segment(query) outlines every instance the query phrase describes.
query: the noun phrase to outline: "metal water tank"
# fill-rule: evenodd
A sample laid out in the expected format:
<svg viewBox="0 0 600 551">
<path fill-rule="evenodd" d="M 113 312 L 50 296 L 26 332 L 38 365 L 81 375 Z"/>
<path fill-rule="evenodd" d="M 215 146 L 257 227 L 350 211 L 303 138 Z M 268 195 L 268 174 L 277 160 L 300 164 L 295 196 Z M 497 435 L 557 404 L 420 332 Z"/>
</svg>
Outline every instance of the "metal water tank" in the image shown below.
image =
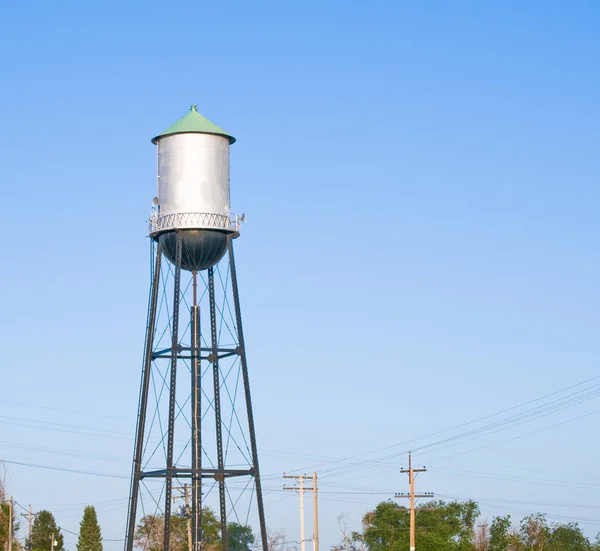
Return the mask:
<svg viewBox="0 0 600 551">
<path fill-rule="evenodd" d="M 150 222 L 150 236 L 160 242 L 167 257 L 174 263 L 177 232 L 183 238 L 182 268 L 190 271 L 207 269 L 217 263 L 225 253 L 228 237 L 237 230 L 232 224 L 230 208 L 229 147 L 236 139 L 206 119 L 192 106 L 186 115 L 152 140 L 157 147 L 157 180 L 158 192 Z"/>
</svg>

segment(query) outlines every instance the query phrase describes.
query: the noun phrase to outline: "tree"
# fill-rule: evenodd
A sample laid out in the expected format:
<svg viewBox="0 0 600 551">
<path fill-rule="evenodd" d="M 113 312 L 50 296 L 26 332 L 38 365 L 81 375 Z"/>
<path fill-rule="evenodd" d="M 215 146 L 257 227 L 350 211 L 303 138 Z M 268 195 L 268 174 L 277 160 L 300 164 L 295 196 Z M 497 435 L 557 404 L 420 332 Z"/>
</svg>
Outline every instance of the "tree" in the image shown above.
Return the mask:
<svg viewBox="0 0 600 551">
<path fill-rule="evenodd" d="M 553 524 L 551 530 L 548 548 L 554 551 L 590 551 L 594 548 L 590 541 L 585 537 L 577 523 L 572 522 L 565 524 Z"/>
<path fill-rule="evenodd" d="M 521 534 L 518 528 L 512 527 L 509 536 L 509 540 L 508 551 L 530 551 L 526 547 Z"/>
<path fill-rule="evenodd" d="M 4 549 L 8 541 L 9 537 L 10 515 L 10 505 L 6 502 L 0 501 L 0 549 Z"/>
<path fill-rule="evenodd" d="M 274 532 L 268 529 L 267 532 L 267 543 L 268 551 L 282 551 L 289 548 L 286 545 L 286 539 L 287 539 L 285 531 Z"/>
<path fill-rule="evenodd" d="M 227 526 L 227 531 L 228 549 L 232 551 L 251 551 L 251 548 L 255 541 L 255 537 L 250 526 L 237 524 L 239 523 L 231 522 Z"/>
<path fill-rule="evenodd" d="M 489 546 L 489 551 L 509 551 L 511 520 L 510 514 L 503 517 L 499 516 L 494 518 L 490 527 Z"/>
<path fill-rule="evenodd" d="M 345 513 L 341 513 L 337 518 L 339 529 L 342 537 L 342 541 L 340 545 L 336 546 L 336 548 L 346 551 L 356 551 L 356 543 L 359 541 L 360 537 L 358 533 L 356 534 L 352 533 L 349 526 L 349 516 Z"/>
<path fill-rule="evenodd" d="M 221 546 L 220 527 L 220 522 L 215 513 L 210 507 L 204 507 L 202 514 L 202 548 L 208 551 L 215 551 L 219 550 Z"/>
<path fill-rule="evenodd" d="M 528 551 L 543 551 L 548 548 L 547 546 L 550 534 L 550 531 L 547 525 L 545 516 L 539 513 L 530 515 L 522 519 L 519 532 L 523 543 L 525 547 Z"/>
<path fill-rule="evenodd" d="M 146 551 L 162 551 L 164 540 L 164 515 L 147 515 L 140 520 L 135 533 L 135 546 Z M 220 547 L 221 542 L 220 535 L 220 524 L 213 510 L 205 506 L 202 510 L 202 548 L 207 551 L 217 551 Z M 189 551 L 188 547 L 187 525 L 188 519 L 185 517 L 172 515 L 170 522 L 170 550 L 175 551 Z"/>
<path fill-rule="evenodd" d="M 417 508 L 416 521 L 416 545 L 419 551 L 472 551 L 472 542 L 474 534 L 474 525 L 479 513 L 478 505 L 472 501 L 463 503 L 457 502 L 446 503 L 442 501 L 433 501 Z M 370 551 L 403 551 L 409 547 L 409 511 L 404 507 L 399 507 L 394 501 L 387 501 L 379 504 L 373 512 L 368 514 L 363 521 L 366 527 L 362 539 Z"/>
<path fill-rule="evenodd" d="M 398 548 L 402 545 L 406 548 L 407 537 L 404 533 L 408 529 L 407 518 L 407 512 L 405 508 L 398 507 L 397 504 L 391 501 L 379 503 L 370 516 L 371 523 L 363 535 L 368 547 L 372 551 L 382 551 L 387 549 Z"/>
<path fill-rule="evenodd" d="M 362 532 L 353 531 L 351 535 L 351 539 L 353 544 L 353 548 L 357 551 L 366 551 L 366 544 L 365 534 L 367 530 L 370 526 L 372 522 L 374 512 L 370 512 L 363 516 L 362 525 Z"/>
<path fill-rule="evenodd" d="M 63 536 L 58 526 L 52 513 L 46 510 L 42 510 L 37 514 L 32 526 L 30 543 L 32 551 L 49 551 L 52 547 L 52 543 L 53 537 L 55 543 L 53 551 L 64 551 L 64 545 Z"/>
<path fill-rule="evenodd" d="M 164 542 L 164 515 L 148 515 L 143 517 L 136 528 L 135 537 L 135 546 L 146 551 L 162 551 Z M 184 517 L 172 516 L 170 524 L 170 549 L 173 551 L 188 551 L 187 526 L 187 521 Z"/>
<path fill-rule="evenodd" d="M 80 524 L 80 528 L 79 537 L 77 545 L 77 551 L 103 551 L 102 539 L 100 527 L 98 523 L 97 516 L 94 506 L 87 506 L 84 510 L 83 518 Z"/>
<path fill-rule="evenodd" d="M 472 542 L 475 536 L 475 523 L 480 514 L 480 510 L 478 504 L 472 500 L 464 502 L 452 502 L 447 505 L 449 511 L 456 519 L 459 524 L 458 537 L 457 536 L 458 549 L 462 551 L 470 551 L 472 548 Z"/>
<path fill-rule="evenodd" d="M 523 518 L 517 527 L 513 526 L 509 515 L 495 517 L 488 530 L 487 525 L 483 523 L 475 533 L 475 524 L 479 515 L 479 508 L 476 502 L 452 502 L 434 501 L 417 507 L 416 522 L 416 548 L 420 551 L 600 551 L 600 533 L 592 543 L 575 522 L 548 525 L 545 515 L 537 513 Z M 409 510 L 390 500 L 379 504 L 375 509 L 364 516 L 362 533 L 352 533 L 350 538 L 344 514 L 338 518 L 343 538 L 343 543 L 335 548 L 341 551 L 405 551 L 409 548 Z"/>
<path fill-rule="evenodd" d="M 10 508 L 9 504 L 5 502 L 6 495 L 5 490 L 5 474 L 4 469 L 0 466 L 0 535 L 0 549 L 4 549 L 8 539 L 8 530 L 10 519 L 9 520 L 10 512 Z"/>
</svg>

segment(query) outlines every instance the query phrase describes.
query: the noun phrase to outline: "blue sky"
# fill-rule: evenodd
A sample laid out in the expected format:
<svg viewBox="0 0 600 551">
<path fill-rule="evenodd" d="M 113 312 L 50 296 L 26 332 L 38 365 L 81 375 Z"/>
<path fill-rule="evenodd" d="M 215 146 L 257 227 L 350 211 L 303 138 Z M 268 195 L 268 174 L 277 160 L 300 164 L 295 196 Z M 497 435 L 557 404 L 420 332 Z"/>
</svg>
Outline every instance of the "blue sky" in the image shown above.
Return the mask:
<svg viewBox="0 0 600 551">
<path fill-rule="evenodd" d="M 0 101 L 4 242 L 1 310 L 3 369 L 0 409 L 0 459 L 121 475 L 105 478 L 7 464 L 9 488 L 21 504 L 54 509 L 60 526 L 76 532 L 84 503 L 96 503 L 106 539 L 122 539 L 149 280 L 146 220 L 154 190 L 155 151 L 149 140 L 197 103 L 202 113 L 239 139 L 232 149 L 232 208 L 249 218 L 236 249 L 260 451 L 265 480 L 268 525 L 298 540 L 297 497 L 280 491 L 279 475 L 422 437 L 509 408 L 598 375 L 599 291 L 598 230 L 600 9 L 595 1 L 553 2 L 524 2 L 184 2 L 21 2 L 2 6 L 0 56 L 3 79 Z M 597 518 L 597 396 L 585 401 L 524 424 L 442 450 L 423 448 L 416 460 L 432 467 L 419 481 L 420 491 L 482 499 L 485 516 L 543 510 L 560 519 Z M 407 486 L 399 472 L 409 445 L 363 456 L 360 471 L 346 461 L 324 465 L 321 506 L 321 545 L 327 548 L 340 540 L 336 516 L 347 512 L 356 528 L 364 511 Z M 419 441 L 420 446 L 468 429 L 472 426 Z M 589 536 L 600 530 L 598 523 L 582 522 Z M 121 542 L 105 542 L 107 551 L 121 548 Z M 67 534 L 66 545 L 73 551 L 76 539 Z M 579 417 L 570 423 L 522 435 Z M 376 463 L 396 450 L 399 456 Z"/>
</svg>

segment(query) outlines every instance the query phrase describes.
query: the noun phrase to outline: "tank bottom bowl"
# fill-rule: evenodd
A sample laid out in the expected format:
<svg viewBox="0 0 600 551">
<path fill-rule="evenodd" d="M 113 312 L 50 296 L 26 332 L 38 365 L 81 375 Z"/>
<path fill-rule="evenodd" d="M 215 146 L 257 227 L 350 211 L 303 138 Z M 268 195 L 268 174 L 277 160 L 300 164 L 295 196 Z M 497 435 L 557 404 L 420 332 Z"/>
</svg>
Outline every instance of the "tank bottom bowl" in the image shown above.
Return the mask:
<svg viewBox="0 0 600 551">
<path fill-rule="evenodd" d="M 182 238 L 182 254 L 181 269 L 189 271 L 201 271 L 210 268 L 219 262 L 226 252 L 228 235 L 229 234 L 213 230 L 193 229 L 178 230 Z M 159 235 L 158 240 L 164 253 L 170 262 L 176 264 L 176 258 L 177 233 L 173 231 Z"/>
</svg>

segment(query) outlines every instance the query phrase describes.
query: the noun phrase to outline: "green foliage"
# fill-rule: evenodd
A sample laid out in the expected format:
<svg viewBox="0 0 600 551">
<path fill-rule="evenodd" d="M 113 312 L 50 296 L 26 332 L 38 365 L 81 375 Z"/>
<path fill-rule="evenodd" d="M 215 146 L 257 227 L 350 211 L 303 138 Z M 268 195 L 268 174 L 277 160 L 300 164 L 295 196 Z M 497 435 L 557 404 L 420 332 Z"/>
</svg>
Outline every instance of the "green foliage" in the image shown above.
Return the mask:
<svg viewBox="0 0 600 551">
<path fill-rule="evenodd" d="M 4 549 L 4 547 L 8 541 L 8 537 L 10 510 L 10 506 L 8 503 L 4 503 L 0 502 L 0 549 Z"/>
<path fill-rule="evenodd" d="M 136 529 L 135 536 L 135 543 L 138 548 L 150 551 L 160 551 L 163 549 L 164 533 L 164 516 L 149 515 L 142 518 Z M 170 529 L 171 533 L 170 540 L 170 548 L 174 551 L 188 551 L 187 530 L 187 522 L 185 518 L 176 516 L 171 516 Z"/>
<path fill-rule="evenodd" d="M 219 549 L 221 540 L 220 535 L 220 522 L 215 513 L 210 507 L 204 507 L 202 514 L 202 548 L 208 551 L 214 551 Z"/>
<path fill-rule="evenodd" d="M 577 523 L 572 522 L 565 524 L 556 524 L 552 526 L 552 530 L 550 534 L 548 547 L 554 551 L 592 551 L 595 547 L 584 535 Z"/>
<path fill-rule="evenodd" d="M 542 551 L 547 548 L 550 532 L 545 516 L 541 514 L 532 514 L 522 519 L 520 525 L 519 533 L 521 541 L 527 550 L 532 551 Z"/>
<path fill-rule="evenodd" d="M 510 515 L 502 517 L 495 517 L 490 527 L 489 547 L 489 551 L 508 551 L 510 543 L 510 534 L 511 522 Z"/>
<path fill-rule="evenodd" d="M 475 524 L 479 515 L 478 505 L 471 501 L 463 503 L 435 501 L 417 508 L 416 519 L 416 548 L 420 551 L 498 551 L 600 551 L 600 533 L 593 544 L 584 534 L 577 523 L 557 524 L 548 525 L 545 516 L 541 514 L 534 514 L 523 518 L 516 529 L 512 526 L 510 516 L 499 516 L 494 518 L 489 530 L 489 535 L 482 540 L 475 537 Z M 347 541 L 339 548 L 346 549 L 363 549 L 365 543 L 369 551 L 406 551 L 409 547 L 409 511 L 404 507 L 399 507 L 393 500 L 380 503 L 373 511 L 366 514 L 363 520 L 363 533 L 352 533 L 351 543 Z"/>
<path fill-rule="evenodd" d="M 84 510 L 83 518 L 80 524 L 80 529 L 77 547 L 77 551 L 102 551 L 103 549 L 101 531 L 99 526 L 95 509 L 93 506 L 87 506 Z"/>
<path fill-rule="evenodd" d="M 46 510 L 42 510 L 37 514 L 32 526 L 31 537 L 31 547 L 32 551 L 47 551 L 51 549 L 52 545 L 52 536 L 54 535 L 55 546 L 53 551 L 64 551 L 64 545 L 63 536 L 58 526 L 52 513 Z"/>
<path fill-rule="evenodd" d="M 239 523 L 231 522 L 227 526 L 227 531 L 228 549 L 231 551 L 251 551 L 252 547 L 255 542 L 255 538 L 250 526 L 237 524 Z"/>
<path fill-rule="evenodd" d="M 471 551 L 474 524 L 479 515 L 479 509 L 476 503 L 471 501 L 465 503 L 453 502 L 434 501 L 417 508 L 416 519 L 416 547 L 421 551 Z M 399 507 L 395 502 L 389 501 L 379 504 L 373 513 L 365 519 L 366 528 L 363 539 L 370 551 L 405 551 L 409 546 L 409 510 L 403 507 Z"/>
<path fill-rule="evenodd" d="M 399 508 L 392 500 L 378 504 L 371 516 L 370 526 L 366 530 L 364 535 L 365 541 L 371 551 L 381 551 L 394 548 L 403 544 L 406 539 L 402 533 L 406 531 L 406 519 L 407 511 L 403 508 Z"/>
<path fill-rule="evenodd" d="M 135 536 L 135 545 L 139 548 L 148 551 L 162 551 L 164 536 L 164 517 L 149 515 L 142 518 L 136 529 Z M 205 506 L 202 511 L 202 548 L 207 551 L 219 551 L 221 546 L 220 522 L 213 510 Z M 250 551 L 255 540 L 254 536 L 250 527 L 228 522 L 228 543 L 230 551 Z M 170 524 L 171 533 L 170 544 L 171 551 L 189 551 L 188 538 L 188 518 L 179 516 L 172 516 Z"/>
</svg>

